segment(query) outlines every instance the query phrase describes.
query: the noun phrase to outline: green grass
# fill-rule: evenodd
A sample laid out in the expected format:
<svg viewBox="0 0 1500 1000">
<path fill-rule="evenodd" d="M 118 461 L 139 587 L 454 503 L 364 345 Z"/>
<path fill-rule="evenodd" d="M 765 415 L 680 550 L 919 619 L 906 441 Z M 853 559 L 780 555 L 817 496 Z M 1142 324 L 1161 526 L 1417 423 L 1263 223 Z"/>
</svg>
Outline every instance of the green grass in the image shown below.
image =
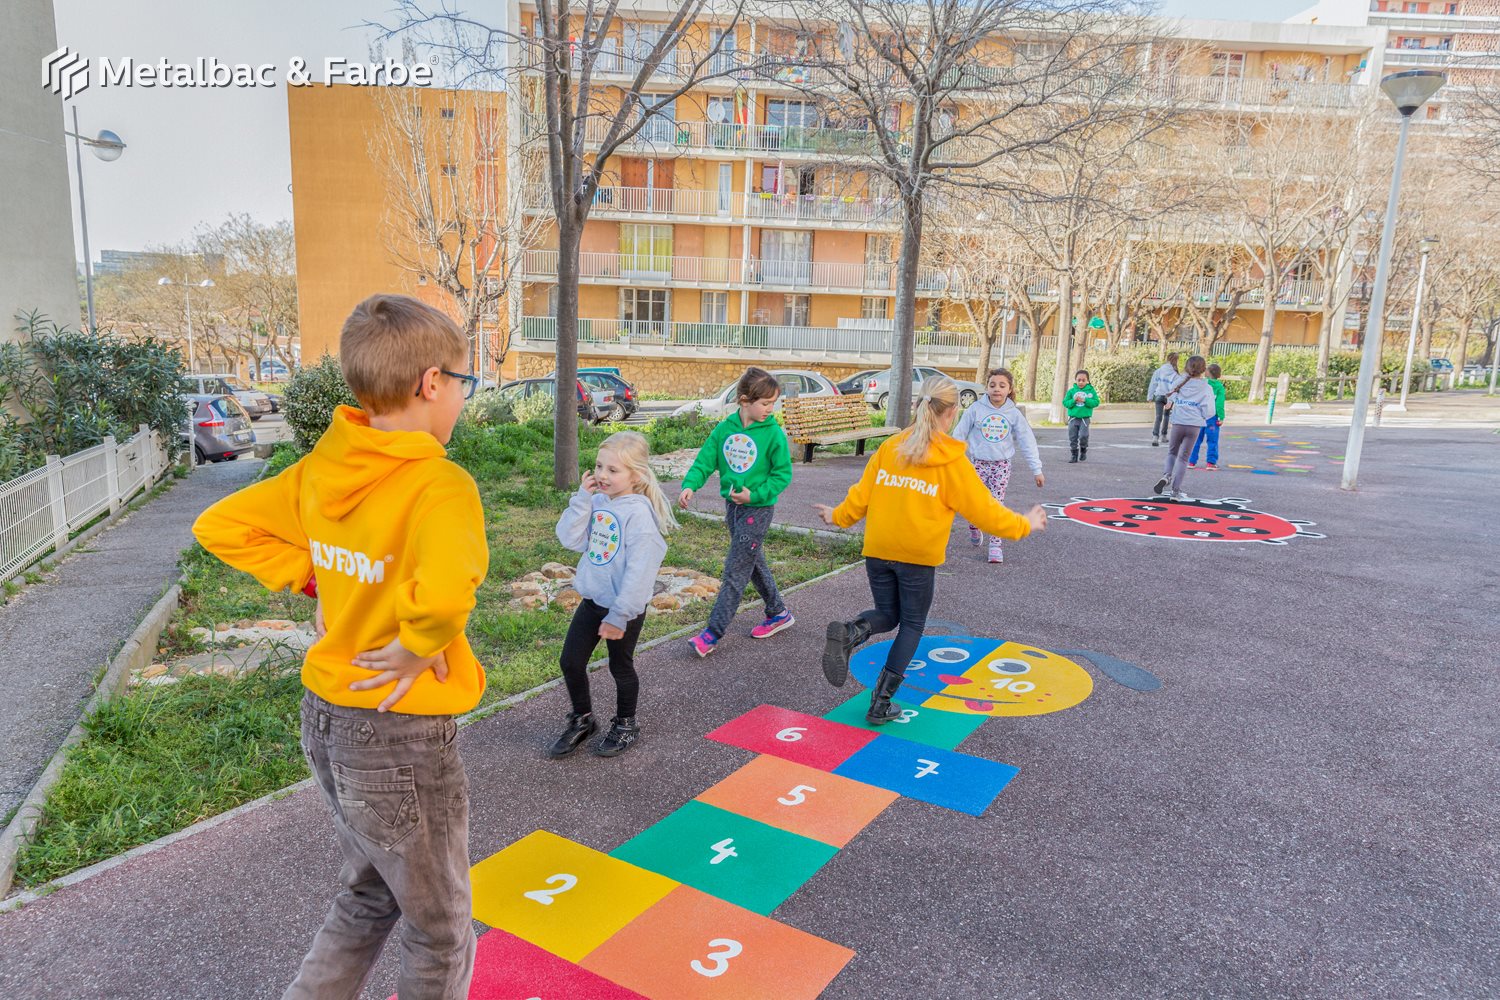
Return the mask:
<svg viewBox="0 0 1500 1000">
<path fill-rule="evenodd" d="M 34 841 L 21 852 L 17 881 L 35 886 L 279 789 L 307 775 L 298 744 L 297 708 L 302 689 L 298 678 L 260 670 L 242 679 L 192 677 L 175 685 L 141 688 L 107 701 L 88 726 L 86 739 L 70 753 L 61 779 L 49 799 Z M 450 456 L 475 474 L 484 504 L 491 563 L 466 631 L 488 674 L 484 706 L 558 676 L 557 656 L 571 616 L 561 609 L 511 610 L 508 583 L 549 560 L 574 565 L 578 557 L 557 543 L 553 529 L 567 496 L 552 488 L 551 427 L 535 424 L 460 430 L 450 448 Z M 303 595 L 269 592 L 196 546 L 185 552 L 182 603 L 160 640 L 162 656 L 177 658 L 203 649 L 189 630 L 262 617 L 309 621 L 315 604 Z M 777 531 L 765 548 L 780 587 L 791 587 L 858 560 L 860 541 Z M 681 528 L 670 536 L 666 564 L 719 575 L 728 540 L 721 523 L 684 516 Z M 644 430 L 657 453 L 700 445 L 712 422 L 662 419 Z M 679 611 L 649 617 L 641 637 L 647 641 L 705 620 L 711 603 L 699 602 Z M 588 466 L 609 430 L 588 428 L 580 434 L 581 461 Z M 282 469 L 297 457 L 277 451 Z"/>
</svg>

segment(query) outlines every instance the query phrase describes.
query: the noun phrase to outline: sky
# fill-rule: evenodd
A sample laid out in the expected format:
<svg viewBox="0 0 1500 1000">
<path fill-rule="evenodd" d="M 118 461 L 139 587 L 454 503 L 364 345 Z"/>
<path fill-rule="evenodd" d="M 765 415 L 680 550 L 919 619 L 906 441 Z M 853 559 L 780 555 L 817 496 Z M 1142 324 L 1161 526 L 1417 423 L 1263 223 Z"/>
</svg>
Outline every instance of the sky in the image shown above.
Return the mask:
<svg viewBox="0 0 1500 1000">
<path fill-rule="evenodd" d="M 366 62 L 375 33 L 362 23 L 387 19 L 391 0 L 243 0 L 207 3 L 202 0 L 55 0 L 58 42 L 94 60 L 132 56 L 139 62 L 185 61 L 212 56 L 225 63 L 276 64 L 275 88 L 240 89 L 91 87 L 75 99 L 83 135 L 109 128 L 128 144 L 121 159 L 107 164 L 84 154 L 85 193 L 89 211 L 91 249 L 96 260 L 101 249 L 135 250 L 185 241 L 199 227 L 243 211 L 266 223 L 292 218 L 284 75 L 290 59 L 299 56 L 316 66 L 331 55 Z M 1161 13 L 1171 17 L 1236 18 L 1252 7 L 1260 20 L 1281 20 L 1309 6 L 1313 0 L 1164 0 Z M 498 0 L 475 0 L 467 8 L 488 19 L 500 20 Z M 70 177 L 74 200 L 75 243 L 82 257 L 76 206 L 76 181 Z"/>
</svg>

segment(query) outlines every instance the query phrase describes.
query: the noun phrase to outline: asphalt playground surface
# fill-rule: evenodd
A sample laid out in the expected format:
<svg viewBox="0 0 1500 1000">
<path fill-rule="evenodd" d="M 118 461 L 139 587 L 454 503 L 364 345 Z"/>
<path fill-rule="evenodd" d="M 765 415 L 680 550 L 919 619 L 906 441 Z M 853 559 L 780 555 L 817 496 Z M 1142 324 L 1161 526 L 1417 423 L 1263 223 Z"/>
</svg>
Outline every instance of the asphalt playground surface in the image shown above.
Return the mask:
<svg viewBox="0 0 1500 1000">
<path fill-rule="evenodd" d="M 1327 538 L 1294 538 L 1288 545 L 1149 539 L 1053 519 L 1043 536 L 1007 545 L 1004 566 L 986 566 L 958 524 L 932 614 L 984 635 L 1107 654 L 1150 670 L 1164 686 L 1143 694 L 1094 673 L 1094 693 L 1079 706 L 1050 715 L 986 721 L 958 750 L 1020 767 L 1020 773 L 980 818 L 901 798 L 773 913 L 775 919 L 856 951 L 825 998 L 1474 998 L 1500 995 L 1500 725 L 1496 622 L 1500 437 L 1491 430 L 1381 429 L 1368 437 L 1359 493 L 1337 490 L 1343 429 L 1291 427 L 1276 431 L 1321 452 L 1309 471 L 1191 473 L 1185 488 L 1198 498 L 1243 497 L 1256 509 L 1310 521 Z M 275 998 L 290 980 L 336 888 L 337 854 L 323 804 L 306 789 L 0 916 L 0 996 L 33 998 Z M 642 743 L 621 759 L 543 759 L 567 706 L 560 687 L 465 729 L 459 738 L 472 783 L 471 853 L 477 862 L 540 827 L 608 852 L 748 762 L 751 753 L 704 739 L 703 734 L 763 703 L 821 715 L 860 691 L 829 688 L 817 667 L 823 624 L 867 606 L 867 584 L 858 568 L 789 595 L 798 626 L 764 643 L 732 633 L 710 659 L 699 660 L 679 641 L 640 654 Z M 1066 465 L 1066 448 L 1043 448 L 1048 484 L 1038 491 L 1021 469 L 1012 480 L 1011 507 L 1083 497 L 1148 497 L 1163 457 L 1139 428 L 1098 428 L 1087 464 Z M 777 520 L 813 526 L 812 501 L 837 502 L 863 460 L 825 456 L 798 471 Z M 382 1000 L 394 991 L 394 947 L 388 948 L 364 995 Z M 1265 446 L 1227 437 L 1226 464 Z M 608 704 L 608 675 L 594 675 L 596 697 Z M 1041 444 L 1057 446 L 1065 432 L 1042 429 Z M 753 609 L 736 619 L 737 633 L 759 620 Z"/>
</svg>

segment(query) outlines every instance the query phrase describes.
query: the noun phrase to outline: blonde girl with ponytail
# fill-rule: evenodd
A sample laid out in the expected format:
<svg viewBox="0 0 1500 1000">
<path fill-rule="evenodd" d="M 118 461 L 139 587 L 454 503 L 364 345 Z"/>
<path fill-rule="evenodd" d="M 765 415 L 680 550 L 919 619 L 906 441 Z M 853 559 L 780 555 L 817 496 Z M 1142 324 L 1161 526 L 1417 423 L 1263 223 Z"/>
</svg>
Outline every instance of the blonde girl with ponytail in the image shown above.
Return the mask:
<svg viewBox="0 0 1500 1000">
<path fill-rule="evenodd" d="M 599 727 L 593 715 L 587 666 L 601 638 L 607 643 L 610 672 L 616 684 L 616 712 L 608 732 L 591 747 L 595 756 L 614 757 L 628 750 L 640 736 L 636 717 L 639 688 L 633 657 L 667 545 L 664 536 L 679 525 L 649 463 L 649 444 L 641 434 L 627 431 L 611 435 L 600 447 L 593 472 L 584 474 L 582 483 L 559 520 L 556 531 L 560 543 L 581 554 L 573 584 L 583 599 L 575 610 L 560 656 L 561 671 L 573 705 L 564 730 L 549 750 L 549 757 L 560 758 L 575 752 Z"/>
<path fill-rule="evenodd" d="M 848 528 L 862 519 L 866 521 L 863 551 L 874 607 L 852 620 L 829 623 L 822 663 L 826 678 L 837 687 L 847 680 L 849 655 L 872 635 L 898 630 L 872 696 L 866 721 L 879 725 L 900 717 L 900 709 L 891 704 L 921 639 L 934 593 L 936 567 L 944 563 L 954 515 L 961 514 L 987 534 L 1015 540 L 1045 528 L 1046 514 L 1036 505 L 1024 517 L 1011 511 L 992 496 L 967 458 L 965 444 L 948 435 L 960 413 L 957 384 L 945 376 L 923 381 L 910 428 L 886 440 L 867 463 L 863 475 L 837 507 L 815 505 L 826 524 Z"/>
</svg>

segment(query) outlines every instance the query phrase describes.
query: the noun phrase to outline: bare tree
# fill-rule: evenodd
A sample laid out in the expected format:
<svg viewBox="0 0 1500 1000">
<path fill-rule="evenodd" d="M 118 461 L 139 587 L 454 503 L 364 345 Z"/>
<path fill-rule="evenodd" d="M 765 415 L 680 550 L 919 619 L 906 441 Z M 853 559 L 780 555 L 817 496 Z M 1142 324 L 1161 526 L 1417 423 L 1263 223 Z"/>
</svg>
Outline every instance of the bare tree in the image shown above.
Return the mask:
<svg viewBox="0 0 1500 1000">
<path fill-rule="evenodd" d="M 1009 331 L 1011 322 L 1019 330 L 1020 313 L 1013 305 L 1009 282 L 1021 266 L 1014 257 L 1018 248 L 1008 231 L 992 220 L 1006 209 L 996 198 L 974 202 L 940 201 L 932 215 L 934 225 L 926 243 L 927 260 L 940 272 L 943 298 L 958 305 L 971 325 L 979 348 L 975 379 L 983 384 L 996 346 Z"/>
<path fill-rule="evenodd" d="M 245 213 L 236 213 L 214 226 L 199 227 L 192 244 L 203 258 L 223 260 L 223 273 L 216 280 L 214 300 L 219 306 L 228 330 L 233 330 L 236 349 L 253 359 L 256 378 L 265 359 L 274 357 L 290 367 L 293 357 L 292 345 L 299 335 L 295 251 L 292 222 L 284 219 L 270 225 L 261 224 Z"/>
</svg>

